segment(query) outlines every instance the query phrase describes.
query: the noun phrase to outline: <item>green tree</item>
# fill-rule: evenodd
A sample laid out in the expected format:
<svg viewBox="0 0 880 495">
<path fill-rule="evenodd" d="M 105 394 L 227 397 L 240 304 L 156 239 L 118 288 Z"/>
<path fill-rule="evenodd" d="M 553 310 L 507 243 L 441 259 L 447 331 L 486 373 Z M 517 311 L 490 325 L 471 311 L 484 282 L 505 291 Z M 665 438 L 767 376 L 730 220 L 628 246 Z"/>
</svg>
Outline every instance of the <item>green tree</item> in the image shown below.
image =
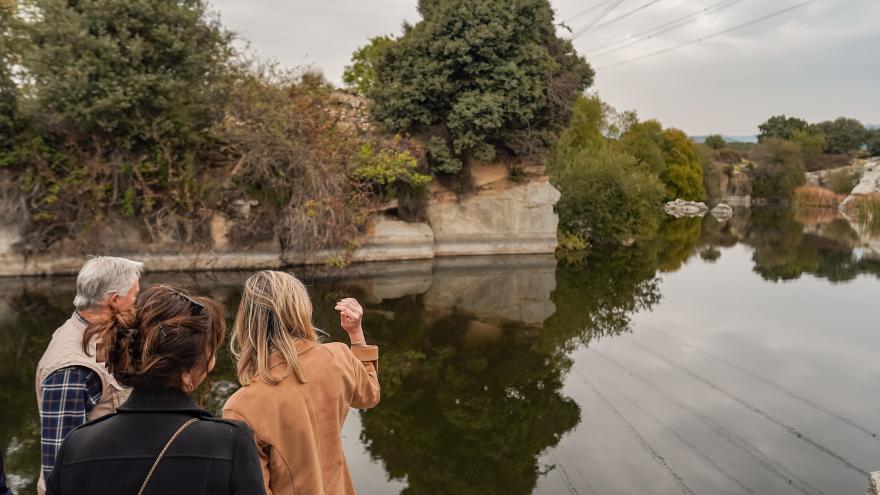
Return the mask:
<svg viewBox="0 0 880 495">
<path fill-rule="evenodd" d="M 855 119 L 843 117 L 840 117 L 832 121 L 824 121 L 815 125 L 815 128 L 824 134 L 826 141 L 825 152 L 833 154 L 843 154 L 860 149 L 865 142 L 867 135 L 867 130 L 861 122 Z"/>
<path fill-rule="evenodd" d="M 572 109 L 572 115 L 569 126 L 562 133 L 557 144 L 554 148 L 554 153 L 579 153 L 585 150 L 599 150 L 605 145 L 606 139 L 602 134 L 607 125 L 608 105 L 596 96 L 581 96 L 575 103 Z M 556 160 L 566 160 L 566 156 L 559 156 Z"/>
<path fill-rule="evenodd" d="M 880 128 L 876 128 L 872 130 L 867 131 L 865 140 L 868 152 L 873 156 L 880 156 Z"/>
<path fill-rule="evenodd" d="M 768 138 L 791 139 L 795 131 L 801 130 L 802 131 L 807 129 L 809 125 L 805 120 L 794 117 L 787 117 L 784 115 L 772 116 L 764 123 L 759 126 L 760 133 L 758 137 L 759 143 Z"/>
<path fill-rule="evenodd" d="M 795 189 L 806 182 L 802 151 L 798 143 L 775 138 L 764 140 L 754 151 L 753 156 L 755 163 L 750 166 L 752 179 L 753 193 L 755 197 L 790 199 Z"/>
<path fill-rule="evenodd" d="M 587 149 L 575 156 L 567 166 L 555 169 L 550 173 L 554 183 L 562 194 L 557 206 L 562 231 L 576 234 L 595 243 L 609 243 L 614 244 L 629 243 L 650 237 L 657 229 L 662 213 L 660 208 L 665 194 L 665 188 L 660 180 L 630 155 L 607 148 L 596 151 Z"/>
<path fill-rule="evenodd" d="M 12 23 L 15 15 L 14 4 L 0 3 L 0 152 L 10 146 L 18 127 L 18 89 L 13 79 L 13 68 L 16 62 L 13 37 Z"/>
<path fill-rule="evenodd" d="M 431 166 L 442 165 L 440 172 L 454 172 L 470 160 L 491 160 L 499 151 L 522 156 L 543 153 L 568 122 L 572 106 L 580 94 L 592 83 L 593 71 L 583 58 L 578 55 L 570 42 L 557 36 L 551 7 L 547 0 L 459 0 L 422 1 L 418 5 L 423 19 L 414 25 L 406 25 L 400 38 L 383 50 L 375 67 L 376 82 L 369 93 L 374 102 L 373 115 L 388 130 L 422 135 L 430 140 L 429 161 Z M 449 150 L 443 153 L 441 144 Z"/>
<path fill-rule="evenodd" d="M 665 166 L 660 178 L 666 186 L 667 192 L 666 196 L 667 200 L 681 199 L 703 201 L 706 197 L 706 192 L 703 183 L 703 170 L 702 165 L 698 157 L 693 143 L 684 132 L 677 129 L 667 129 L 663 133 L 664 140 L 663 145 L 663 154 Z"/>
<path fill-rule="evenodd" d="M 827 145 L 827 141 L 825 135 L 814 128 L 806 130 L 797 130 L 792 134 L 791 141 L 799 145 L 805 163 L 814 162 L 819 161 Z"/>
<path fill-rule="evenodd" d="M 375 67 L 383 51 L 395 41 L 391 36 L 379 36 L 370 39 L 369 43 L 357 49 L 352 55 L 351 64 L 345 67 L 342 77 L 344 83 L 350 88 L 362 95 L 366 95 L 372 87 L 375 80 Z"/>
<path fill-rule="evenodd" d="M 716 150 L 723 148 L 726 144 L 722 136 L 717 134 L 713 134 L 706 137 L 704 142 L 706 146 Z"/>
<path fill-rule="evenodd" d="M 32 47 L 25 52 L 24 65 L 33 82 L 42 118 L 56 123 L 71 140 L 91 143 L 107 156 L 132 151 L 170 154 L 172 148 L 190 146 L 199 141 L 222 114 L 222 105 L 215 104 L 222 94 L 220 81 L 226 76 L 232 35 L 222 28 L 217 18 L 209 16 L 204 0 L 27 0 L 23 3 L 35 13 L 27 25 Z"/>
<path fill-rule="evenodd" d="M 665 170 L 666 166 L 663 152 L 664 140 L 662 125 L 655 119 L 642 122 L 638 122 L 630 126 L 628 130 L 621 136 L 620 143 L 624 151 L 634 156 L 652 172 L 659 175 Z"/>
</svg>

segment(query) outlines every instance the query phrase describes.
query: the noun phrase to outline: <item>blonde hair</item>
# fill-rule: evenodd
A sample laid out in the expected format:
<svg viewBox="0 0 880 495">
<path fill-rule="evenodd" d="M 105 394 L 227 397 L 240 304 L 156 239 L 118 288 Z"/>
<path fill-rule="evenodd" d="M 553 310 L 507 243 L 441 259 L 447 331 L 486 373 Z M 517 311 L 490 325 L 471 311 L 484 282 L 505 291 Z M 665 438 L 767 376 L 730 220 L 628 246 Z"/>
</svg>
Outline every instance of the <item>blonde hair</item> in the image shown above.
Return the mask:
<svg viewBox="0 0 880 495">
<path fill-rule="evenodd" d="M 299 379 L 303 378 L 299 364 L 295 345 L 298 340 L 317 341 L 318 337 L 312 322 L 312 306 L 305 285 L 290 273 L 263 270 L 248 278 L 245 283 L 241 300 L 234 324 L 230 345 L 231 351 L 236 358 L 238 380 L 243 385 L 247 385 L 260 377 L 272 386 L 292 373 Z M 282 378 L 274 378 L 270 372 L 270 355 L 276 351 L 287 365 Z"/>
</svg>

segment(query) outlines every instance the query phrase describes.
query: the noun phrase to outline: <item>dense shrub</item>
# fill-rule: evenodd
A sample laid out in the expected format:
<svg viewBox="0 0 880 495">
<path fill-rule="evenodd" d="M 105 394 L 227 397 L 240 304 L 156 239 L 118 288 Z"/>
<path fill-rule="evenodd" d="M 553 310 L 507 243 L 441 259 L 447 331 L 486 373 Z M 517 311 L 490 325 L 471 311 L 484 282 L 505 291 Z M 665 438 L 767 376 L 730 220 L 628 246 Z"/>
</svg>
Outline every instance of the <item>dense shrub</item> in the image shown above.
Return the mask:
<svg viewBox="0 0 880 495">
<path fill-rule="evenodd" d="M 750 171 L 753 181 L 753 193 L 756 197 L 784 199 L 791 198 L 795 188 L 804 184 L 806 180 L 803 164 L 802 152 L 799 145 L 793 142 L 774 138 L 770 138 L 763 141 L 752 153 L 754 163 L 750 165 Z"/>
<path fill-rule="evenodd" d="M 554 183 L 562 195 L 557 207 L 560 218 L 560 229 L 565 232 L 578 235 L 595 243 L 626 243 L 650 237 L 658 227 L 662 213 L 660 208 L 665 192 L 663 184 L 634 158 L 630 155 L 609 149 L 603 149 L 598 151 L 585 151 L 567 166 L 555 169 L 553 173 Z"/>
<path fill-rule="evenodd" d="M 695 150 L 702 169 L 702 177 L 704 189 L 706 193 L 706 198 L 710 204 L 715 204 L 721 199 L 725 192 L 721 190 L 722 182 L 726 176 L 725 167 L 716 157 L 720 150 L 715 150 L 704 144 L 695 144 Z"/>
<path fill-rule="evenodd" d="M 794 190 L 792 203 L 797 209 L 806 208 L 836 208 L 845 197 L 831 190 L 822 187 L 810 186 L 800 186 Z"/>
<path fill-rule="evenodd" d="M 408 190 L 417 194 L 424 195 L 426 185 L 431 180 L 431 176 L 419 173 L 420 163 L 412 151 L 400 148 L 400 138 L 396 137 L 386 149 L 377 149 L 377 145 L 373 143 L 366 143 L 359 148 L 356 158 L 357 167 L 352 171 L 355 179 L 372 188 L 385 199 L 397 199 Z"/>
<path fill-rule="evenodd" d="M 628 131 L 623 134 L 620 139 L 620 145 L 623 150 L 637 158 L 643 164 L 655 174 L 662 174 L 666 167 L 663 148 L 665 140 L 662 125 L 657 120 L 649 120 L 643 122 L 639 122 L 629 127 Z"/>
<path fill-rule="evenodd" d="M 418 4 L 422 19 L 414 25 L 406 25 L 401 36 L 383 50 L 375 67 L 376 82 L 369 93 L 374 102 L 373 115 L 387 130 L 424 136 L 429 143 L 429 163 L 435 173 L 453 173 L 469 160 L 491 160 L 499 152 L 526 155 L 541 154 L 567 124 L 572 106 L 580 93 L 591 84 L 594 72 L 568 41 L 557 36 L 551 7 L 547 0 L 522 0 L 515 2 L 499 0 L 450 0 L 429 2 L 424 0 Z"/>
<path fill-rule="evenodd" d="M 829 173 L 824 179 L 824 181 L 831 190 L 840 195 L 848 195 L 859 182 L 861 178 L 861 173 L 856 170 L 850 170 L 844 169 Z"/>
</svg>

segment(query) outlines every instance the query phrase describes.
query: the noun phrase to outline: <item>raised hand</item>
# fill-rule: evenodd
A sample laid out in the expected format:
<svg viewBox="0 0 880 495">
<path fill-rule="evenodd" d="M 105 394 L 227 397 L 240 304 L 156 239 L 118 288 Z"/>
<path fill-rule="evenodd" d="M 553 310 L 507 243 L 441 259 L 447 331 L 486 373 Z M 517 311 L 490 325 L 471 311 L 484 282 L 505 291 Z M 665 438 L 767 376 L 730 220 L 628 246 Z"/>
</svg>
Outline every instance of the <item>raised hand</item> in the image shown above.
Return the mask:
<svg viewBox="0 0 880 495">
<path fill-rule="evenodd" d="M 335 309 L 340 312 L 340 324 L 345 331 L 351 336 L 362 332 L 362 327 L 363 309 L 356 299 L 352 298 L 345 298 L 336 303 Z"/>
</svg>

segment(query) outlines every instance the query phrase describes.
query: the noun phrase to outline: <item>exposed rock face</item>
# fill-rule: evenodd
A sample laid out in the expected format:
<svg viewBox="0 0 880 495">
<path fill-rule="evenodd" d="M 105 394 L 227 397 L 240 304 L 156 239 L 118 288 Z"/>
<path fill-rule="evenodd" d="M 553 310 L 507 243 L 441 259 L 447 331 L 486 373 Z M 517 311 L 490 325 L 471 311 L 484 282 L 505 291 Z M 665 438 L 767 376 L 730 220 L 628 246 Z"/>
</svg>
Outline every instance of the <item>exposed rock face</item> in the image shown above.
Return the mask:
<svg viewBox="0 0 880 495">
<path fill-rule="evenodd" d="M 722 203 L 720 203 L 711 210 L 711 215 L 715 218 L 720 221 L 724 221 L 728 220 L 733 217 L 734 213 L 733 208 L 729 205 Z"/>
<path fill-rule="evenodd" d="M 880 194 L 880 159 L 873 159 L 865 164 L 864 172 L 860 181 L 851 192 L 849 196 L 855 196 L 873 194 Z"/>
<path fill-rule="evenodd" d="M 241 200 L 233 202 L 225 213 L 215 212 L 207 221 L 211 244 L 204 246 L 187 246 L 182 250 L 178 241 L 143 242 L 132 222 L 113 227 L 109 253 L 144 260 L 147 271 L 208 270 L 275 268 L 292 265 L 316 265 L 346 261 L 367 262 L 428 259 L 443 256 L 530 254 L 554 253 L 557 245 L 558 217 L 553 208 L 561 195 L 543 174 L 544 165 L 533 163 L 517 164 L 492 162 L 468 164 L 472 182 L 477 191 L 466 195 L 459 195 L 436 182 L 430 184 L 426 223 L 410 223 L 397 220 L 388 215 L 387 210 L 397 207 L 396 202 L 383 205 L 370 221 L 360 247 L 352 252 L 347 250 L 324 250 L 313 252 L 295 252 L 281 249 L 276 239 L 240 246 L 234 243 L 235 221 L 247 221 L 257 201 Z M 77 273 L 84 258 L 73 249 L 70 256 L 24 256 L 13 247 L 19 240 L 17 220 L 2 220 L 0 227 L 0 276 Z M 348 99 L 340 97 L 338 107 L 358 113 L 358 98 Z M 511 166 L 517 170 L 516 177 L 511 178 Z M 132 235 L 121 235 L 131 229 Z"/>
<path fill-rule="evenodd" d="M 747 173 L 741 169 L 735 169 L 730 177 L 724 176 L 721 183 L 721 202 L 734 207 L 750 207 L 752 202 L 751 199 L 751 181 Z"/>
<path fill-rule="evenodd" d="M 385 215 L 380 215 L 370 220 L 367 233 L 367 242 L 355 252 L 353 260 L 357 261 L 398 260 L 433 258 L 434 234 L 430 226 L 424 223 L 409 223 L 392 219 Z"/>
<path fill-rule="evenodd" d="M 507 181 L 495 182 L 475 194 L 462 198 L 447 194 L 435 194 L 427 207 L 427 215 L 434 234 L 434 255 L 439 256 L 502 254 L 550 253 L 556 250 L 558 217 L 553 208 L 561 194 L 545 179 L 529 181 L 523 184 Z"/>
<path fill-rule="evenodd" d="M 871 472 L 869 480 L 869 484 L 867 492 L 866 491 L 867 495 L 880 495 L 880 472 Z"/>
<path fill-rule="evenodd" d="M 669 202 L 664 205 L 664 209 L 666 213 L 676 218 L 704 216 L 709 210 L 709 209 L 705 203 L 692 201 L 686 201 L 681 199 L 677 199 L 674 201 Z"/>
</svg>

